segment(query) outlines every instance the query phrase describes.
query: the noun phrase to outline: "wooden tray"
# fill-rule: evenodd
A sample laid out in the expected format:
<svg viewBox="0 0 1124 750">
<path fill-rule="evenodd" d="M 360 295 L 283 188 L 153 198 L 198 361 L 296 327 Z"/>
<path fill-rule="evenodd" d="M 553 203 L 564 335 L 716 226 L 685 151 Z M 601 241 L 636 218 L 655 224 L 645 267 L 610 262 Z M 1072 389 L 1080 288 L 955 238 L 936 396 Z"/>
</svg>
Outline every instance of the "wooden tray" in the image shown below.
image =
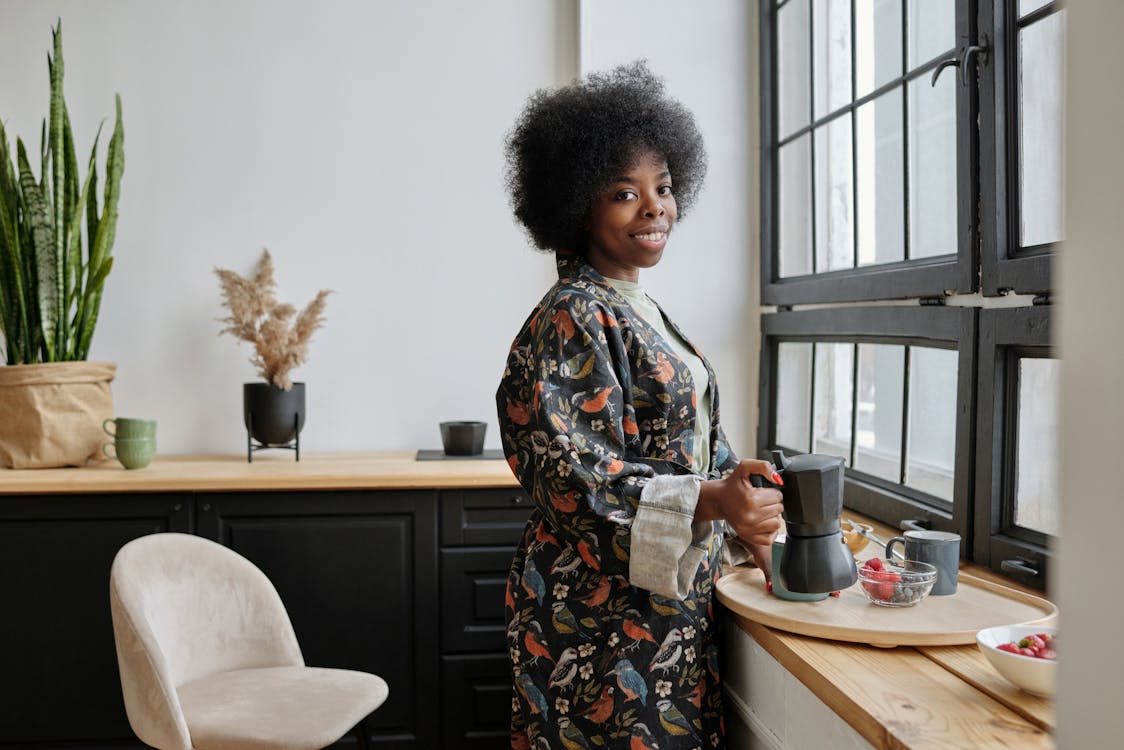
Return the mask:
<svg viewBox="0 0 1124 750">
<path fill-rule="evenodd" d="M 725 573 L 717 583 L 717 595 L 720 602 L 735 613 L 768 626 L 789 632 L 823 638 L 889 647 L 904 645 L 951 645 L 974 644 L 977 631 L 992 626 L 1016 624 L 1055 625 L 1058 609 L 1049 601 L 961 572 L 956 595 L 930 596 L 911 607 L 898 608 L 877 606 L 870 602 L 858 583 L 834 596 L 818 602 L 795 602 L 780 599 L 765 590 L 764 576 L 760 569 L 742 566 Z"/>
</svg>

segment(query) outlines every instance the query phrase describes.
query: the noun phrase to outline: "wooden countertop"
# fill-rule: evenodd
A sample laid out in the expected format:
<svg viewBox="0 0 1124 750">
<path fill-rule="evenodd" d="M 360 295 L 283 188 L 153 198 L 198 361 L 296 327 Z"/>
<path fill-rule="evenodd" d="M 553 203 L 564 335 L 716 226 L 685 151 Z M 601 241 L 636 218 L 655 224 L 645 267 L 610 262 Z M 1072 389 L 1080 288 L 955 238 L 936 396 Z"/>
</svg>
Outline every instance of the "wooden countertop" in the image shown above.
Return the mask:
<svg viewBox="0 0 1124 750">
<path fill-rule="evenodd" d="M 1002 747 L 1007 748 L 1053 748 L 1055 724 L 1054 701 L 1020 691 L 998 675 L 974 645 L 880 648 L 863 644 L 841 642 L 789 633 L 734 615 L 737 625 L 875 747 L 884 750 Z M 961 570 L 1039 595 L 973 564 L 961 563 Z M 843 517 L 874 524 L 876 535 L 886 540 L 895 535 L 889 528 L 846 510 Z"/>
<path fill-rule="evenodd" d="M 31 494 L 149 492 L 170 491 L 242 491 L 320 489 L 429 489 L 475 487 L 513 488 L 519 486 L 504 460 L 482 459 L 416 461 L 414 452 L 390 452 L 302 454 L 301 461 L 295 461 L 292 453 L 255 454 L 253 463 L 248 463 L 245 455 L 181 455 L 159 456 L 146 468 L 126 471 L 115 461 L 104 461 L 77 468 L 22 470 L 0 469 L 0 495 Z"/>
</svg>

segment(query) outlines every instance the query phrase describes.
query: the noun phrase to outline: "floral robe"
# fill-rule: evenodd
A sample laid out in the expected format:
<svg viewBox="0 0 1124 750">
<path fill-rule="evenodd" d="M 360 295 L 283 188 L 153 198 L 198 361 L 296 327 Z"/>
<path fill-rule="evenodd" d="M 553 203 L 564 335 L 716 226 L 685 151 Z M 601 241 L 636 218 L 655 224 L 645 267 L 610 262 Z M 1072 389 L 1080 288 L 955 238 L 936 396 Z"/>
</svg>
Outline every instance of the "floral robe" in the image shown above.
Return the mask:
<svg viewBox="0 0 1124 750">
<path fill-rule="evenodd" d="M 719 478 L 738 463 L 719 425 L 717 392 L 709 366 L 712 411 L 709 467 L 692 467 L 696 396 L 690 372 L 674 351 L 582 257 L 558 255 L 559 279 L 528 318 L 512 345 L 497 400 L 504 452 L 513 471 L 535 505 L 510 571 L 506 591 L 507 634 L 513 670 L 512 748 L 659 748 L 666 750 L 723 747 L 724 743 L 713 602 L 724 524 L 701 524 L 704 555 L 685 598 L 680 600 L 629 585 L 630 529 L 644 487 L 654 476 L 669 474 Z"/>
</svg>

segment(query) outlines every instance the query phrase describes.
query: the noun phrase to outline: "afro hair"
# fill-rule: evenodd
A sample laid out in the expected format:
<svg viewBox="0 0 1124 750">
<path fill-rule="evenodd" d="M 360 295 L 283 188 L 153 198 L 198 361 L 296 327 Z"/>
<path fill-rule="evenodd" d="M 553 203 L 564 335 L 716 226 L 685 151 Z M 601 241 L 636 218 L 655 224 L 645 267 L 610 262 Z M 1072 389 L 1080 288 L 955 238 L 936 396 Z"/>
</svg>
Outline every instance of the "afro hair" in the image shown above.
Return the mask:
<svg viewBox="0 0 1124 750">
<path fill-rule="evenodd" d="M 703 139 L 688 108 L 665 94 L 663 81 L 652 73 L 642 60 L 602 73 L 591 73 L 581 80 L 556 89 L 542 89 L 532 95 L 505 142 L 506 169 L 505 180 L 515 218 L 522 224 L 534 245 L 542 251 L 584 252 L 588 239 L 584 228 L 594 199 L 640 154 L 651 151 L 663 156 L 671 175 L 680 219 L 689 211 L 704 181 L 707 165 Z"/>
</svg>

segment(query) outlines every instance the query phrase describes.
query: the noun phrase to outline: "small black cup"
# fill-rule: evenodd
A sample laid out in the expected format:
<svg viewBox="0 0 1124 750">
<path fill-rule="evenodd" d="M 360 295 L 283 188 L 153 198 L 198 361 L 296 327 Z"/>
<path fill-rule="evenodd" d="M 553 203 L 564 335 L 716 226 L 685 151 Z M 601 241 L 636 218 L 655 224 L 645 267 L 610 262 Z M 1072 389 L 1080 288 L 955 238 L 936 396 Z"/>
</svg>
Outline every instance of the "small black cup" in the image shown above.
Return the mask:
<svg viewBox="0 0 1124 750">
<path fill-rule="evenodd" d="M 440 423 L 440 428 L 445 455 L 477 455 L 482 454 L 487 423 L 478 421 L 452 421 Z"/>
</svg>

